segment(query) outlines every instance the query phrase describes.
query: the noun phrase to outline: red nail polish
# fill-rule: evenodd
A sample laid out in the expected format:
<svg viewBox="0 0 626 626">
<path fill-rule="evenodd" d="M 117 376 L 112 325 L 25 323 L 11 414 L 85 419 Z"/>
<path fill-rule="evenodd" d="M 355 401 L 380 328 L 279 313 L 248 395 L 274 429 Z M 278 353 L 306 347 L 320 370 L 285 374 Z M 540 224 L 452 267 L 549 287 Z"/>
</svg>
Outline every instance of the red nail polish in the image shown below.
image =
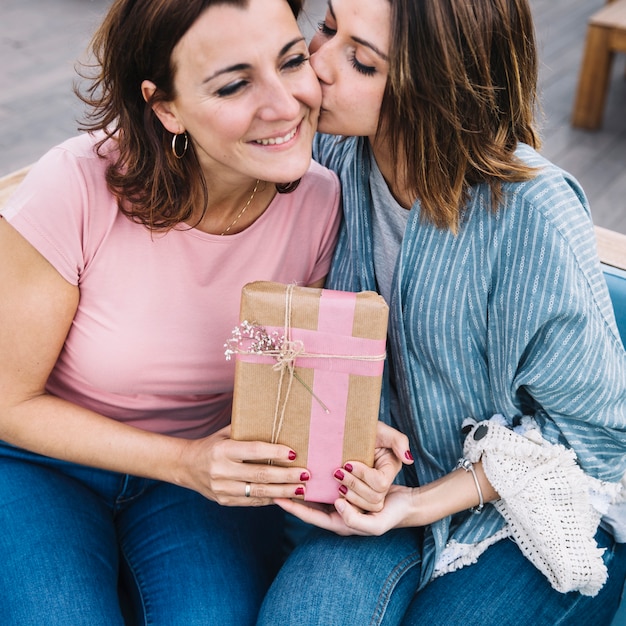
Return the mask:
<svg viewBox="0 0 626 626">
<path fill-rule="evenodd" d="M 303 496 L 305 492 L 303 487 L 297 487 L 295 491 L 295 495 L 298 496 Z"/>
<path fill-rule="evenodd" d="M 302 472 L 300 476 L 300 481 L 305 482 L 309 480 L 310 478 L 310 476 L 308 472 Z"/>
<path fill-rule="evenodd" d="M 410 450 L 407 450 L 405 453 L 405 458 L 410 461 L 411 461 L 415 460 L 413 458 L 412 452 L 411 454 Z"/>
<path fill-rule="evenodd" d="M 297 455 L 296 455 L 295 451 L 291 450 L 289 453 L 288 457 L 291 461 L 295 460 Z"/>
<path fill-rule="evenodd" d="M 339 469 L 337 469 L 333 476 L 339 480 L 343 480 L 345 476 L 343 472 Z"/>
<path fill-rule="evenodd" d="M 348 492 L 348 488 L 344 485 L 340 485 L 339 487 L 339 491 L 344 495 Z"/>
<path fill-rule="evenodd" d="M 353 467 L 350 463 L 346 463 L 344 466 L 344 469 L 350 473 L 353 471 Z"/>
</svg>

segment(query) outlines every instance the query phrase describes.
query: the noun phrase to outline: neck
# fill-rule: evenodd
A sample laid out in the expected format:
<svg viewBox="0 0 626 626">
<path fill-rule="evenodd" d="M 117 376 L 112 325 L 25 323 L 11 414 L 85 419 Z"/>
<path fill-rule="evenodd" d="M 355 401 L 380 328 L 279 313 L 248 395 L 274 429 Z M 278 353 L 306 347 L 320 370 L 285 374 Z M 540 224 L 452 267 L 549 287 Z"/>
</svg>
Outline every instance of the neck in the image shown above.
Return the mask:
<svg viewBox="0 0 626 626">
<path fill-rule="evenodd" d="M 250 195 L 243 206 L 239 211 L 235 217 L 221 233 L 221 235 L 225 235 L 229 233 L 236 225 L 250 206 L 254 199 L 260 183 L 259 178 L 255 182 L 253 189 Z"/>
<path fill-rule="evenodd" d="M 263 181 L 255 179 L 228 190 L 224 189 L 223 185 L 216 187 L 209 183 L 208 188 L 209 202 L 201 217 L 193 223 L 194 227 L 204 232 L 219 235 L 230 235 L 240 232 L 252 224 L 263 212 L 273 197 L 274 193 L 274 188 Z"/>
<path fill-rule="evenodd" d="M 410 210 L 416 199 L 414 194 L 410 192 L 406 183 L 406 169 L 398 156 L 398 150 L 390 147 L 387 142 L 374 140 L 370 139 L 373 154 L 379 169 L 391 193 L 396 201 L 404 208 Z"/>
</svg>

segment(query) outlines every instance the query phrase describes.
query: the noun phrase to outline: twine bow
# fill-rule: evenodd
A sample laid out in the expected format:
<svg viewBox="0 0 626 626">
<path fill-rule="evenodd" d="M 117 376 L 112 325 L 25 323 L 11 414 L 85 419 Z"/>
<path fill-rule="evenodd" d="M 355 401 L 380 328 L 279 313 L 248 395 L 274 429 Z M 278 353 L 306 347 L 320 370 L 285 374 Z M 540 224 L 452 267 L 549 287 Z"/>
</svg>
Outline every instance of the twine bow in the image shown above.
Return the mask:
<svg viewBox="0 0 626 626">
<path fill-rule="evenodd" d="M 304 353 L 304 345 L 302 341 L 292 341 L 284 340 L 278 352 L 275 356 L 277 362 L 273 366 L 273 371 L 281 371 L 286 368 L 291 369 L 295 368 L 295 360 Z"/>
</svg>

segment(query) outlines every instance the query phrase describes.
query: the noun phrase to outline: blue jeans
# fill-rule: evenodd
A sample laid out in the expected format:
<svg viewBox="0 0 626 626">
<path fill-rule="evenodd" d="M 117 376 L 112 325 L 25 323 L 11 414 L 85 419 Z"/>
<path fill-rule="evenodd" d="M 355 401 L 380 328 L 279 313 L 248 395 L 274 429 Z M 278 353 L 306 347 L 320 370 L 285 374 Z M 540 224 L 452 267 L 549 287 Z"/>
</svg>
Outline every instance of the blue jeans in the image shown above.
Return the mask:
<svg viewBox="0 0 626 626">
<path fill-rule="evenodd" d="M 412 530 L 391 531 L 382 537 L 341 537 L 317 531 L 292 553 L 272 585 L 260 613 L 258 625 L 297 624 L 301 626 L 349 626 L 392 625 L 418 626 L 608 626 L 617 609 L 626 574 L 626 544 L 616 544 L 609 534 L 601 530 L 597 534 L 598 545 L 606 548 L 604 559 L 609 571 L 609 579 L 598 595 L 592 598 L 576 593 L 563 594 L 553 590 L 546 578 L 525 558 L 512 540 L 502 540 L 492 546 L 472 565 L 433 580 L 417 593 L 421 564 L 421 542 L 419 532 Z"/>
<path fill-rule="evenodd" d="M 124 624 L 118 593 L 118 582 L 122 579 L 134 623 L 174 626 L 253 624 L 264 595 L 279 564 L 283 514 L 277 507 L 251 508 L 222 507 L 192 491 L 166 483 L 66 463 L 32 454 L 0 442 L 0 622 L 6 626 L 82 626 L 114 626 Z"/>
</svg>

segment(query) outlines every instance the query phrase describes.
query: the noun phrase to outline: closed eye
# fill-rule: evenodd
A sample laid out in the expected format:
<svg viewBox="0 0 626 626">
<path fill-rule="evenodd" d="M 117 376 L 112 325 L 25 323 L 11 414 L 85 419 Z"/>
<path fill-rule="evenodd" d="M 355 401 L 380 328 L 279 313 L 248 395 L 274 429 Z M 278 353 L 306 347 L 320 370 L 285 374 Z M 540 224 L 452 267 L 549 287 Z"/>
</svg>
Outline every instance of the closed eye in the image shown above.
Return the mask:
<svg viewBox="0 0 626 626">
<path fill-rule="evenodd" d="M 322 21 L 318 23 L 318 32 L 327 37 L 333 37 L 336 33 L 336 29 L 333 29 L 329 27 L 326 21 Z"/>
<path fill-rule="evenodd" d="M 248 81 L 244 80 L 237 80 L 222 87 L 215 92 L 220 97 L 227 97 L 236 94 L 248 85 Z"/>
<path fill-rule="evenodd" d="M 356 54 L 353 53 L 350 59 L 350 61 L 354 69 L 363 75 L 370 76 L 374 75 L 377 71 L 375 67 L 371 66 L 365 65 L 359 62 L 356 57 Z"/>
<path fill-rule="evenodd" d="M 298 54 L 288 59 L 283 65 L 282 68 L 287 70 L 292 69 L 297 69 L 303 66 L 309 59 L 308 55 L 302 54 Z"/>
</svg>

